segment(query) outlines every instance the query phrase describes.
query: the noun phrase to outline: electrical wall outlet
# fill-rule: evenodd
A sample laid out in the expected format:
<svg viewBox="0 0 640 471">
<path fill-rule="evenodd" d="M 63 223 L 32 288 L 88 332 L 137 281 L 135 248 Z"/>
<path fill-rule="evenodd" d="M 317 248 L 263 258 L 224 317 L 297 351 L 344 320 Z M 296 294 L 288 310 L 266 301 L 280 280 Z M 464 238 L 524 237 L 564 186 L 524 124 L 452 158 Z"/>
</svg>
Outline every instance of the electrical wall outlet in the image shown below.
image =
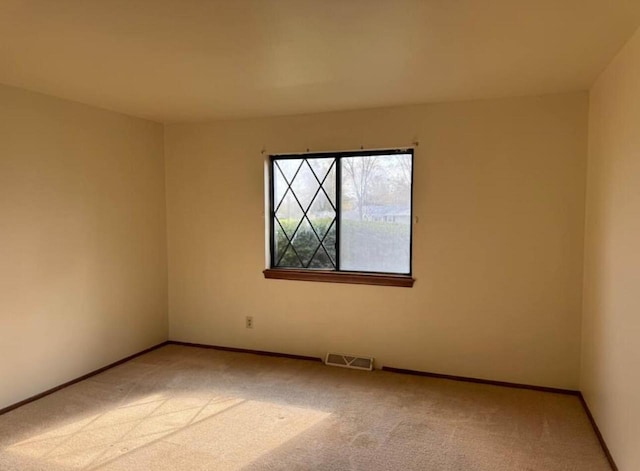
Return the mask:
<svg viewBox="0 0 640 471">
<path fill-rule="evenodd" d="M 253 317 L 251 316 L 246 316 L 246 328 L 253 328 Z"/>
</svg>

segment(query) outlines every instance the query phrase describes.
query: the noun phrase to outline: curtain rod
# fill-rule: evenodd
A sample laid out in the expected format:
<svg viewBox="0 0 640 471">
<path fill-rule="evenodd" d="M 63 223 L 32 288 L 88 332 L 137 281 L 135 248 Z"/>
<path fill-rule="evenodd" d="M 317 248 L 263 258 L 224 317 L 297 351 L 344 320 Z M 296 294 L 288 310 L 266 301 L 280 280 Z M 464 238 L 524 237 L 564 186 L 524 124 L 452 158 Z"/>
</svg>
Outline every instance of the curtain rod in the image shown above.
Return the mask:
<svg viewBox="0 0 640 471">
<path fill-rule="evenodd" d="M 273 153 L 269 152 L 264 145 L 260 152 L 263 155 L 267 154 L 274 155 L 298 155 L 320 153 L 332 154 L 333 153 L 340 153 L 364 151 L 392 151 L 416 149 L 421 144 L 417 140 L 412 142 L 410 146 L 392 147 L 372 148 L 361 146 L 355 149 L 327 150 L 313 150 L 307 147 L 304 151 L 292 152 L 281 152 Z"/>
</svg>

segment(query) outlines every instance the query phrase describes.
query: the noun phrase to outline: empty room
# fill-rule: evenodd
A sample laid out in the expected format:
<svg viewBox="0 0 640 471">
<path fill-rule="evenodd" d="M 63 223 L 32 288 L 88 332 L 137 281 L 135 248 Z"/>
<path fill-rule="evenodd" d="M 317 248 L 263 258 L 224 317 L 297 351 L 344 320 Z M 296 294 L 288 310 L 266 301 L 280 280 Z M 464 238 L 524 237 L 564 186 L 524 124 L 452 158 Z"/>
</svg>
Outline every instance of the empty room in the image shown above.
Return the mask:
<svg viewBox="0 0 640 471">
<path fill-rule="evenodd" d="M 0 0 L 0 471 L 152 470 L 497 471 L 639 471 L 640 459 L 640 0 Z"/>
</svg>

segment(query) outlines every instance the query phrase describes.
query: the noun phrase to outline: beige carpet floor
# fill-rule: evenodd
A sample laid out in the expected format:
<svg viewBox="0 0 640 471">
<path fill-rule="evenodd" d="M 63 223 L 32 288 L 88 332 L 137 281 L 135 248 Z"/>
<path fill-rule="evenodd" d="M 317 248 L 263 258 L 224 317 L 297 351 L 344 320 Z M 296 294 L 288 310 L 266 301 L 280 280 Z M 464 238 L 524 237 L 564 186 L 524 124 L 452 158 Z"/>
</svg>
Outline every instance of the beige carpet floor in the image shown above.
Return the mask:
<svg viewBox="0 0 640 471">
<path fill-rule="evenodd" d="M 169 345 L 8 413 L 0 417 L 0 471 L 101 469 L 134 471 L 151 470 L 329 470 L 582 471 L 609 471 L 609 466 L 577 397 L 383 372 L 365 372 L 328 367 L 318 363 Z"/>
</svg>

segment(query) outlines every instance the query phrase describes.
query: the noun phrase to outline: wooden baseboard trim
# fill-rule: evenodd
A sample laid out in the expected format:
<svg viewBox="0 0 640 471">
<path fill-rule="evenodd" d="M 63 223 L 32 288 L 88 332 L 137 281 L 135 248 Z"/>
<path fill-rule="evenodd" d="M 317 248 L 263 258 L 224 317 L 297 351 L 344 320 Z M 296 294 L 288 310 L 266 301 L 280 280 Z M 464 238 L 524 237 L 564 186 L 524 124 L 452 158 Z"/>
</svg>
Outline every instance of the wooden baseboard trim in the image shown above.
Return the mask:
<svg viewBox="0 0 640 471">
<path fill-rule="evenodd" d="M 231 352 L 253 354 L 258 355 L 293 359 L 309 361 L 322 362 L 322 358 L 315 357 L 291 354 L 275 352 L 248 349 L 213 345 L 169 340 L 167 344 L 209 349 Z"/>
<path fill-rule="evenodd" d="M 595 420 L 582 393 L 580 393 L 579 396 L 580 400 L 598 440 L 609 463 L 613 471 L 618 471 L 618 467 L 606 443 L 602 434 L 599 429 Z"/>
<path fill-rule="evenodd" d="M 35 395 L 4 408 L 0 409 L 0 416 L 27 404 L 35 401 L 72 385 L 87 379 L 131 360 L 166 345 L 168 342 L 166 341 L 134 354 L 88 373 Z"/>
<path fill-rule="evenodd" d="M 383 366 L 381 370 L 396 373 L 413 375 L 433 378 L 482 384 L 505 387 L 538 391 L 552 393 L 576 396 L 580 396 L 580 391 L 567 389 L 540 386 L 516 383 L 475 378 L 436 373 L 427 372 L 405 369 Z"/>
</svg>

